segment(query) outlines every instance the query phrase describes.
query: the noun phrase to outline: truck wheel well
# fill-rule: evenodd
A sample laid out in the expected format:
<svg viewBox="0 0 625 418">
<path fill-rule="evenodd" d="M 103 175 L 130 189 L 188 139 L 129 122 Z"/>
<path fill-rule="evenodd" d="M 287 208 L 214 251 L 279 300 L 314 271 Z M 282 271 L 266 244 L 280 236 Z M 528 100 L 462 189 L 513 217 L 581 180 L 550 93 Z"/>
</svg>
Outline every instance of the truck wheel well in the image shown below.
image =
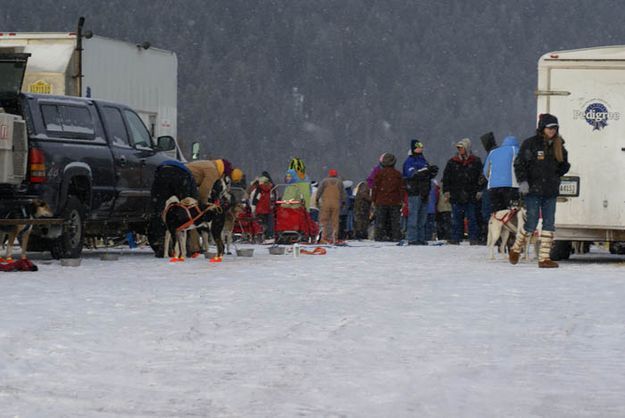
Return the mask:
<svg viewBox="0 0 625 418">
<path fill-rule="evenodd" d="M 76 176 L 78 177 L 73 177 L 69 185 L 67 195 L 68 196 L 72 195 L 77 197 L 84 206 L 89 206 L 91 189 L 90 191 L 90 183 L 87 177 L 81 176 Z"/>
</svg>

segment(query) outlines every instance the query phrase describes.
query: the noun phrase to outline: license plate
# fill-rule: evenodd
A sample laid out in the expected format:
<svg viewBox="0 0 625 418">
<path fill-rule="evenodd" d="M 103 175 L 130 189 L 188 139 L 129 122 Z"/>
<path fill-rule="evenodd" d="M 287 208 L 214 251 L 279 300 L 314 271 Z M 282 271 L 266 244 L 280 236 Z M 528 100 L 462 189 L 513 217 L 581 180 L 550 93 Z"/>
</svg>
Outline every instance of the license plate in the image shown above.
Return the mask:
<svg viewBox="0 0 625 418">
<path fill-rule="evenodd" d="M 559 191 L 559 196 L 571 197 L 575 197 L 579 196 L 579 188 L 580 178 L 576 176 L 564 176 L 566 177 L 561 177 L 561 181 Z"/>
</svg>

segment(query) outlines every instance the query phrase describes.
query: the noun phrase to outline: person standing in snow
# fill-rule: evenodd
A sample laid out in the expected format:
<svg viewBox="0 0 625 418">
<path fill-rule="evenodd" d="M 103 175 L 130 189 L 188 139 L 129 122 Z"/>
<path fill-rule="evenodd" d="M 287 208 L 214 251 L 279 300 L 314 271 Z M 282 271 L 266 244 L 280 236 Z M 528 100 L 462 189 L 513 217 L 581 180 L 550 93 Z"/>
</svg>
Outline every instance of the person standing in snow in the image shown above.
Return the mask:
<svg viewBox="0 0 625 418">
<path fill-rule="evenodd" d="M 436 208 L 436 231 L 438 240 L 445 240 L 449 241 L 451 238 L 451 224 L 452 226 L 451 217 L 452 207 L 449 201 L 449 195 L 445 195 L 440 191 L 444 188 L 441 181 L 439 188 L 439 195 Z"/>
<path fill-rule="evenodd" d="M 514 170 L 514 161 L 519 151 L 519 140 L 514 136 L 507 136 L 500 147 L 494 148 L 488 155 L 485 161 L 483 171 L 484 176 L 488 179 L 488 193 L 490 201 L 490 209 L 492 213 L 509 208 L 513 201 L 518 201 L 519 197 L 518 190 L 518 184 Z"/>
<path fill-rule="evenodd" d="M 437 211 L 437 207 L 439 199 L 440 191 L 440 187 L 435 179 L 431 179 L 431 187 L 427 205 L 427 219 L 425 229 L 426 240 L 433 240 L 437 228 L 436 223 Z"/>
<path fill-rule="evenodd" d="M 368 230 L 370 222 L 371 200 L 371 192 L 366 181 L 361 181 L 356 187 L 355 191 L 354 208 L 354 238 L 359 240 L 368 238 Z"/>
<path fill-rule="evenodd" d="M 527 219 L 523 228 L 518 231 L 515 242 L 509 254 L 509 260 L 511 264 L 517 264 L 522 250 L 528 237 L 534 232 L 538 223 L 539 215 L 542 215 L 542 226 L 538 264 L 539 268 L 558 268 L 558 264 L 550 259 L 550 253 L 555 231 L 555 220 L 556 200 L 559 193 L 560 177 L 567 173 L 570 167 L 567 152 L 564 146 L 564 141 L 559 133 L 559 126 L 557 118 L 553 115 L 547 113 L 539 115 L 537 133 L 523 142 L 514 163 L 515 174 L 519 183 L 519 193 L 523 195 L 527 211 Z"/>
<path fill-rule="evenodd" d="M 330 169 L 326 178 L 322 180 L 317 191 L 315 200 L 316 206 L 320 208 L 319 218 L 322 228 L 322 238 L 319 243 L 336 243 L 339 237 L 339 219 L 341 207 L 345 198 L 345 191 L 343 186 L 343 182 L 338 176 L 337 170 Z"/>
<path fill-rule="evenodd" d="M 263 226 L 264 239 L 270 239 L 274 238 L 274 222 L 273 217 L 275 202 L 276 200 L 275 191 L 273 191 L 273 185 L 267 177 L 261 175 L 256 181 L 256 187 L 252 190 L 250 200 L 252 212 L 260 221 Z"/>
<path fill-rule="evenodd" d="M 464 224 L 464 217 L 468 219 L 470 245 L 478 245 L 477 202 L 481 194 L 480 180 L 482 176 L 482 163 L 479 157 L 472 154 L 471 149 L 471 142 L 469 138 L 465 138 L 456 143 L 457 154 L 448 161 L 443 174 L 443 191 L 452 204 L 452 239 L 448 243 L 458 245 L 463 238 Z"/>
<path fill-rule="evenodd" d="M 353 210 L 354 204 L 353 185 L 353 181 L 349 180 L 344 180 L 343 185 L 345 193 L 343 203 L 341 207 L 339 221 L 339 240 L 351 239 L 353 235 Z"/>
<path fill-rule="evenodd" d="M 403 173 L 408 199 L 407 240 L 400 242 L 400 244 L 415 245 L 427 245 L 425 233 L 425 225 L 427 221 L 428 201 L 431 188 L 431 180 L 435 177 L 438 172 L 438 167 L 428 163 L 423 154 L 424 146 L 422 142 L 416 139 L 411 141 L 411 153 L 405 161 L 403 165 Z"/>
<path fill-rule="evenodd" d="M 405 191 L 405 187 L 402 175 L 399 171 L 394 168 L 396 161 L 396 157 L 390 153 L 385 153 L 382 162 L 382 169 L 375 175 L 372 193 L 372 200 L 375 206 L 375 241 L 401 241 L 400 216 L 400 211 Z"/>
</svg>

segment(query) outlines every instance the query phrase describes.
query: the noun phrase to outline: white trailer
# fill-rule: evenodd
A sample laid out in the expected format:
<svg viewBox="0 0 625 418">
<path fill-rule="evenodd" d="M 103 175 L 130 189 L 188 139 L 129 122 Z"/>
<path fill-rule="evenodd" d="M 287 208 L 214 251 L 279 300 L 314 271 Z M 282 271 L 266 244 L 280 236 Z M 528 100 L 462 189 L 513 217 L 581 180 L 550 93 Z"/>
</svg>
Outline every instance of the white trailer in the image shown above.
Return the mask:
<svg viewBox="0 0 625 418">
<path fill-rule="evenodd" d="M 177 139 L 177 58 L 175 53 L 152 47 L 148 43 L 134 44 L 92 35 L 73 32 L 59 33 L 23 33 L 2 32 L 0 36 L 0 52 L 11 53 L 30 53 L 22 90 L 24 92 L 91 97 L 125 104 L 135 109 L 155 138 L 167 135 Z M 176 157 L 183 158 L 178 148 Z"/>
<path fill-rule="evenodd" d="M 597 241 L 608 242 L 625 241 L 625 188 L 623 171 L 625 167 L 625 121 L 622 116 L 625 109 L 625 46 L 608 46 L 585 49 L 551 52 L 542 56 L 538 64 L 537 110 L 539 114 L 547 112 L 557 116 L 568 153 L 571 166 L 570 172 L 562 179 L 556 213 L 556 245 L 554 249 L 559 258 L 568 256 L 571 242 L 580 241 Z"/>
</svg>

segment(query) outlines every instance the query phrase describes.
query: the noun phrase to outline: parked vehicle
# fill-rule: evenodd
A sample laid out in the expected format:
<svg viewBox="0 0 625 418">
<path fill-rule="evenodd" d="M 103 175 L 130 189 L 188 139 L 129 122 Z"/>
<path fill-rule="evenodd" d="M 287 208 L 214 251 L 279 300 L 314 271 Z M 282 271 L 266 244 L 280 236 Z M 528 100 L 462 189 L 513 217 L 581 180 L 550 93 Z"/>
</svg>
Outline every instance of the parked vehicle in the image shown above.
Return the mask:
<svg viewBox="0 0 625 418">
<path fill-rule="evenodd" d="M 175 53 L 153 47 L 147 42 L 135 44 L 98 36 L 82 30 L 84 19 L 80 19 L 77 32 L 46 32 L 36 33 L 0 32 L 0 53 L 27 53 L 31 55 L 24 77 L 22 92 L 95 98 L 124 104 L 134 109 L 148 128 L 152 137 L 167 136 L 177 138 L 177 58 Z M 177 145 L 170 153 L 171 157 L 185 161 L 180 149 Z"/>
<path fill-rule="evenodd" d="M 29 93 L 20 93 L 29 56 L 25 53 L 0 54 L 0 161 L 4 162 L 0 175 L 0 214 L 39 197 L 46 201 L 56 216 L 65 219 L 65 224 L 36 226 L 30 238 L 31 250 L 50 250 L 55 258 L 72 258 L 80 256 L 85 236 L 121 237 L 130 231 L 144 233 L 147 229 L 151 208 L 150 195 L 155 169 L 162 162 L 172 158 L 166 152 L 175 150 L 175 139 L 170 135 L 161 136 L 155 141 L 139 115 L 128 105 L 89 98 Z"/>
<path fill-rule="evenodd" d="M 543 55 L 538 62 L 538 113 L 551 113 L 558 117 L 571 164 L 570 172 L 562 179 L 556 213 L 556 243 L 552 252 L 552 259 L 567 258 L 571 252 L 572 242 L 577 241 L 589 242 L 598 241 L 614 243 L 625 240 L 625 190 L 617 173 L 625 166 L 625 122 L 622 117 L 622 112 L 625 107 L 625 46 L 608 46 L 595 48 L 551 52 Z M 609 245 L 616 252 L 617 245 Z"/>
</svg>

